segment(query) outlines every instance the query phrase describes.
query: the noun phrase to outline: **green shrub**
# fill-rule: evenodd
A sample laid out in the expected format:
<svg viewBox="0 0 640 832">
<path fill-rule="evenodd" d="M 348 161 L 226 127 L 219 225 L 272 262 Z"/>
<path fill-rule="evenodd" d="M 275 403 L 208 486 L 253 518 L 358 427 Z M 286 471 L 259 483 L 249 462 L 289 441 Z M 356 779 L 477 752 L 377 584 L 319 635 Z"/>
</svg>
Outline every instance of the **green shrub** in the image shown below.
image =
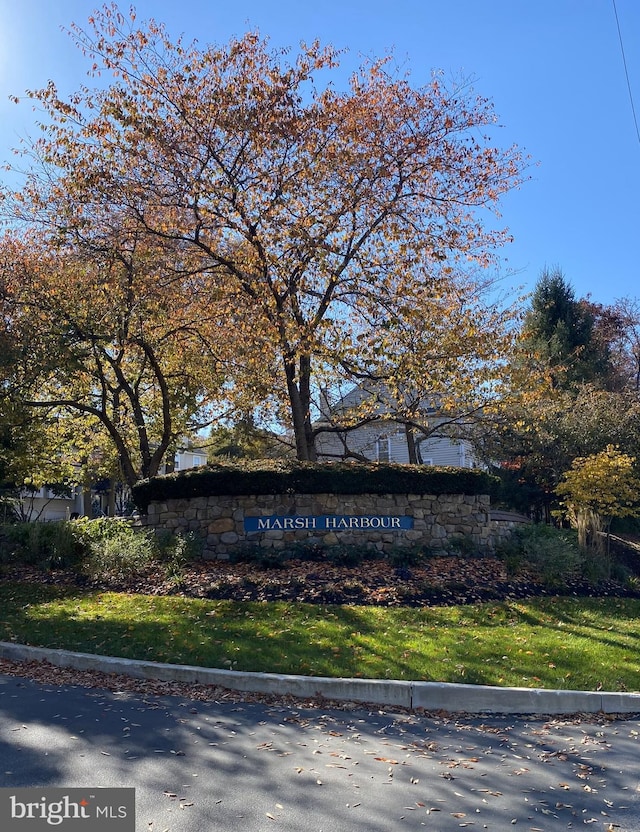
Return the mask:
<svg viewBox="0 0 640 832">
<path fill-rule="evenodd" d="M 495 491 L 497 479 L 479 470 L 410 465 L 366 463 L 310 463 L 288 460 L 259 460 L 240 463 L 217 463 L 204 468 L 175 473 L 142 481 L 133 487 L 133 497 L 139 509 L 145 513 L 151 501 L 218 495 L 235 495 L 317 493 L 352 494 L 372 493 L 377 494 L 403 493 L 426 494 L 491 494 Z"/>
<path fill-rule="evenodd" d="M 199 559 L 202 555 L 203 543 L 202 538 L 193 531 L 187 531 L 180 529 L 173 531 L 161 528 L 154 531 L 156 550 L 160 561 L 168 560 L 177 555 L 186 561 Z"/>
<path fill-rule="evenodd" d="M 284 568 L 289 561 L 295 560 L 330 563 L 342 566 L 354 566 L 383 557 L 382 553 L 375 549 L 362 544 L 338 544 L 330 546 L 322 546 L 301 542 L 282 549 L 266 549 L 256 544 L 245 544 L 231 554 L 231 560 L 235 563 L 253 563 L 263 568 Z"/>
<path fill-rule="evenodd" d="M 256 544 L 246 543 L 231 553 L 230 558 L 232 563 L 251 563 L 261 568 L 270 569 L 277 569 L 282 568 L 291 557 L 290 551 L 285 549 L 264 548 Z"/>
<path fill-rule="evenodd" d="M 636 593 L 640 593 L 640 577 L 636 575 L 630 574 L 625 581 L 625 588 L 632 592 Z"/>
<path fill-rule="evenodd" d="M 184 578 L 184 571 L 188 562 L 200 558 L 202 554 L 202 540 L 194 532 L 186 532 L 178 531 L 174 534 L 167 532 L 160 534 L 156 533 L 155 542 L 158 560 L 164 569 L 168 581 L 176 587 L 182 585 Z"/>
<path fill-rule="evenodd" d="M 426 551 L 424 546 L 395 546 L 387 552 L 386 556 L 390 564 L 395 567 L 400 568 L 420 565 L 430 553 Z"/>
<path fill-rule="evenodd" d="M 626 585 L 630 577 L 632 577 L 632 571 L 624 564 L 617 561 L 612 561 L 610 567 L 610 578 L 614 581 L 623 585 Z"/>
<path fill-rule="evenodd" d="M 326 547 L 326 560 L 336 565 L 345 566 L 357 566 L 364 562 L 378 559 L 382 556 L 377 549 L 361 544 L 338 544 Z"/>
<path fill-rule="evenodd" d="M 478 547 L 469 534 L 455 536 L 449 539 L 446 544 L 446 548 L 449 554 L 460 557 L 469 558 L 478 553 Z"/>
<path fill-rule="evenodd" d="M 83 547 L 74 534 L 70 524 L 66 521 L 44 522 L 27 522 L 4 525 L 0 536 L 0 558 L 3 562 L 39 566 L 43 568 L 72 568 L 80 563 L 83 553 Z"/>
<path fill-rule="evenodd" d="M 17 523 L 20 521 L 20 502 L 18 498 L 12 494 L 0 493 L 0 525 L 10 524 Z"/>
<path fill-rule="evenodd" d="M 301 540 L 288 545 L 284 551 L 287 559 L 309 562 L 319 562 L 326 559 L 326 547 L 315 542 Z"/>
<path fill-rule="evenodd" d="M 569 579 L 582 576 L 585 561 L 584 553 L 578 545 L 575 533 L 542 524 L 523 525 L 515 530 L 509 539 L 496 547 L 496 554 L 503 559 L 510 573 L 516 572 L 523 567 L 532 567 L 545 584 L 552 586 L 561 586 Z"/>
<path fill-rule="evenodd" d="M 72 568 L 94 579 L 122 579 L 158 562 L 164 567 L 168 579 L 175 583 L 180 581 L 186 562 L 201 555 L 201 541 L 193 534 L 171 534 L 157 539 L 152 531 L 137 528 L 121 518 L 80 519 L 71 521 L 35 522 L 11 524 L 0 527 L 0 563 L 33 565 L 45 568 Z"/>
<path fill-rule="evenodd" d="M 156 543 L 152 531 L 135 528 L 125 521 L 115 518 L 100 518 L 95 520 L 85 520 L 71 521 L 75 526 L 75 533 L 82 542 L 85 555 L 82 564 L 82 572 L 93 579 L 123 579 L 141 571 L 152 564 L 157 555 Z"/>
<path fill-rule="evenodd" d="M 586 549 L 582 569 L 582 577 L 588 582 L 594 585 L 598 585 L 612 577 L 612 561 L 601 553 L 591 549 Z"/>
<path fill-rule="evenodd" d="M 623 535 L 629 535 L 640 536 L 640 517 L 631 517 L 619 518 L 613 517 L 611 523 L 610 531 L 612 534 Z"/>
<path fill-rule="evenodd" d="M 0 526 L 0 564 L 8 564 L 17 562 L 19 558 L 18 553 L 21 548 L 19 539 L 21 535 L 19 530 L 23 524 L 4 524 Z"/>
</svg>

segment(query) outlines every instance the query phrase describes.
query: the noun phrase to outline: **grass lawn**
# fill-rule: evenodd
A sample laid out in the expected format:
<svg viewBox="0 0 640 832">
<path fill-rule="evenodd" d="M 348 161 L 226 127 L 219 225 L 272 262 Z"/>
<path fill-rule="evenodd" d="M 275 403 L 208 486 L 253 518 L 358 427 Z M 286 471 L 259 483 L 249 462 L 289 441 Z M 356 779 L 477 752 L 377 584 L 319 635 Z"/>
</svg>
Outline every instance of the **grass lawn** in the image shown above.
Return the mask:
<svg viewBox="0 0 640 832">
<path fill-rule="evenodd" d="M 324 606 L 279 602 L 247 603 L 91 591 L 48 585 L 17 584 L 0 586 L 0 640 L 132 658 L 243 670 L 313 675 L 424 680 L 514 686 L 594 690 L 640 690 L 640 600 L 611 598 L 546 598 L 458 607 L 390 608 L 367 606 Z"/>
</svg>

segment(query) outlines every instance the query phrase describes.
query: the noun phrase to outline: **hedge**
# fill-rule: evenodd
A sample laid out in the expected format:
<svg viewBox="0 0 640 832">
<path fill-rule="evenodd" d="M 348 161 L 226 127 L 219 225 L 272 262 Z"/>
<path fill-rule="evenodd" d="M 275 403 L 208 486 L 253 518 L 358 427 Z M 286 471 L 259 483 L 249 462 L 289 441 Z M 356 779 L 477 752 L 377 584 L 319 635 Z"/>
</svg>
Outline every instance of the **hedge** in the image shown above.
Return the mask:
<svg viewBox="0 0 640 832">
<path fill-rule="evenodd" d="M 499 484 L 498 479 L 480 470 L 413 465 L 364 463 L 311 463 L 277 460 L 261 460 L 241 463 L 222 463 L 139 481 L 133 488 L 133 498 L 138 508 L 144 513 L 151 502 L 172 499 L 185 499 L 206 496 L 230 495 L 289 494 L 312 494 L 316 493 L 357 494 L 367 493 L 380 494 L 406 493 L 419 494 L 483 494 L 496 495 Z"/>
</svg>

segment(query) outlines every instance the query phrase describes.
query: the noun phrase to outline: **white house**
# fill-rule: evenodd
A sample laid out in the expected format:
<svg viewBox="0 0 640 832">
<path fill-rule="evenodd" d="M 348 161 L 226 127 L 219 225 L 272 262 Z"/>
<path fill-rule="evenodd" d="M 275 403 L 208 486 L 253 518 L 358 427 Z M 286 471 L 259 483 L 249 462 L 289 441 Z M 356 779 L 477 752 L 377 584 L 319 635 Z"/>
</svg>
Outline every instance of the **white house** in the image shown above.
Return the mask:
<svg viewBox="0 0 640 832">
<path fill-rule="evenodd" d="M 174 471 L 181 471 L 206 465 L 207 461 L 207 457 L 204 451 L 196 449 L 181 449 L 175 454 L 174 461 Z"/>
<path fill-rule="evenodd" d="M 391 408 L 385 408 L 385 395 L 372 392 L 363 386 L 353 388 L 334 405 L 328 408 L 324 418 L 316 424 L 315 428 L 321 428 L 323 421 L 328 425 L 342 421 L 340 417 L 356 410 L 362 403 L 375 398 L 375 402 L 369 413 L 369 420 L 363 419 L 360 426 L 347 431 L 320 431 L 317 436 L 316 445 L 319 460 L 338 459 L 351 456 L 371 461 L 401 463 L 410 463 L 409 438 L 405 425 L 388 417 Z M 414 428 L 411 437 L 419 464 L 468 468 L 484 468 L 467 439 L 455 436 L 455 425 L 451 425 L 451 420 L 439 414 L 435 407 L 424 407 L 423 411 L 428 421 L 429 436 Z"/>
<path fill-rule="evenodd" d="M 75 485 L 70 487 L 66 494 L 61 494 L 45 486 L 33 491 L 29 490 L 22 490 L 20 497 L 20 510 L 23 517 L 28 520 L 54 521 L 59 520 L 67 520 L 73 517 L 85 515 L 83 487 Z"/>
<path fill-rule="evenodd" d="M 29 520 L 47 521 L 66 520 L 87 515 L 89 510 L 84 501 L 90 497 L 81 485 L 74 485 L 68 490 L 67 494 L 61 495 L 46 486 L 34 491 L 23 490 L 20 499 L 22 516 Z M 174 463 L 174 470 L 186 470 L 207 464 L 207 458 L 205 452 L 192 449 L 181 449 L 175 454 Z M 95 490 L 91 492 L 92 515 L 97 516 L 107 512 L 106 504 L 108 500 L 107 491 Z"/>
</svg>

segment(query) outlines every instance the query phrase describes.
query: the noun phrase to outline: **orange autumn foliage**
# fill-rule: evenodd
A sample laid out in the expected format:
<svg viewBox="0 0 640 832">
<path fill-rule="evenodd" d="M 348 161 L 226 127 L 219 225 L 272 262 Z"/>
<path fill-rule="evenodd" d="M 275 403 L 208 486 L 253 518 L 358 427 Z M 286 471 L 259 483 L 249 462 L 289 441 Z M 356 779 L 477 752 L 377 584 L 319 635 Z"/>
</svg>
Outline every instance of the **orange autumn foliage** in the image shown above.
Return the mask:
<svg viewBox="0 0 640 832">
<path fill-rule="evenodd" d="M 299 459 L 315 459 L 314 398 L 322 385 L 374 377 L 396 392 L 417 385 L 420 395 L 435 392 L 479 407 L 499 381 L 510 345 L 514 312 L 487 301 L 474 271 L 489 267 L 509 234 L 492 223 L 500 196 L 521 183 L 524 163 L 518 148 L 499 149 L 486 135 L 496 123 L 491 104 L 464 85 L 448 87 L 437 74 L 422 88 L 394 70 L 391 59 L 370 61 L 353 74 L 346 90 L 331 81 L 341 57 L 334 48 L 303 44 L 294 60 L 252 31 L 224 45 L 199 46 L 171 40 L 163 26 L 152 21 L 141 26 L 111 5 L 91 16 L 88 29 L 73 27 L 72 34 L 89 59 L 92 73 L 111 76 L 110 84 L 62 99 L 53 83 L 29 94 L 44 110 L 48 119 L 34 148 L 40 166 L 9 202 L 14 220 L 42 227 L 43 245 L 91 253 L 99 250 L 104 229 L 114 215 L 161 261 L 164 250 L 187 307 L 196 296 L 211 313 L 193 326 L 202 342 L 224 351 L 228 402 L 267 406 L 271 417 L 290 425 Z"/>
</svg>

